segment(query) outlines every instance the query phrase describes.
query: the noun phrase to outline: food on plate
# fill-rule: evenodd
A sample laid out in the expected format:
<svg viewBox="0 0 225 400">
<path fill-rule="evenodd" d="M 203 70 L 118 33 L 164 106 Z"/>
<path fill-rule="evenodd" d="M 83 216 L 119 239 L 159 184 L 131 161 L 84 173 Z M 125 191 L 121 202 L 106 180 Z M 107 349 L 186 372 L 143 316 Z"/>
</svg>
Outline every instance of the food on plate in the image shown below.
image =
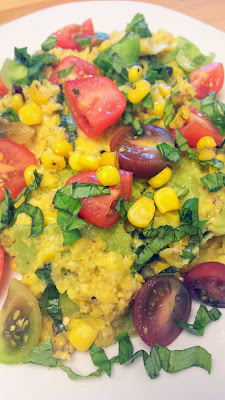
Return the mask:
<svg viewBox="0 0 225 400">
<path fill-rule="evenodd" d="M 151 378 L 158 377 L 161 367 L 168 373 L 196 366 L 211 372 L 211 355 L 200 346 L 171 351 L 167 347 L 185 330 L 196 335 L 203 335 L 206 325 L 221 318 L 220 307 L 225 307 L 225 241 L 225 169 L 224 162 L 225 106 L 217 97 L 224 80 L 223 64 L 214 61 L 214 54 L 205 55 L 190 41 L 182 37 L 177 38 L 162 29 L 152 34 L 142 14 L 136 14 L 123 32 L 103 33 L 95 32 L 92 20 L 88 19 L 80 25 L 72 24 L 52 33 L 35 54 L 30 55 L 27 48 L 15 48 L 14 59 L 6 59 L 1 69 L 0 94 L 0 279 L 7 267 L 4 263 L 4 253 L 10 258 L 10 266 L 18 274 L 9 283 L 8 295 L 0 312 L 0 363 L 31 363 L 60 368 L 72 379 L 82 379 L 60 360 L 70 360 L 72 352 L 88 350 L 96 370 L 88 376 L 110 375 L 113 363 L 126 364 L 142 356 L 146 371 Z M 143 350 L 134 353 L 130 338 L 138 336 L 151 348 L 149 353 Z M 193 297 L 210 306 L 200 305 L 193 324 L 188 321 Z M 119 345 L 118 355 L 109 360 L 104 349 L 117 341 Z"/>
</svg>

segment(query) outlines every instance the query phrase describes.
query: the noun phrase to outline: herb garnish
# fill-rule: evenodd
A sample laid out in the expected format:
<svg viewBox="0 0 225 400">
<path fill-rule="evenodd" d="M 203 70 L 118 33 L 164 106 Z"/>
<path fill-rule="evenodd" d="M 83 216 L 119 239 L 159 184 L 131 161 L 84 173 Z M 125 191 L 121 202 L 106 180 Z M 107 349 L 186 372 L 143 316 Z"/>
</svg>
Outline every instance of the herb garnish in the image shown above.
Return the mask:
<svg viewBox="0 0 225 400">
<path fill-rule="evenodd" d="M 76 64 L 73 64 L 71 67 L 61 70 L 57 72 L 59 78 L 60 76 L 60 78 L 63 77 L 68 76 L 72 71 L 74 68 Z"/>
<path fill-rule="evenodd" d="M 41 47 L 43 51 L 49 51 L 54 48 L 56 43 L 58 39 L 58 37 L 53 35 L 51 35 L 42 43 Z"/>
<path fill-rule="evenodd" d="M 214 172 L 216 173 L 208 174 L 201 178 L 201 180 L 205 187 L 211 192 L 216 192 L 222 189 L 225 185 L 225 174 L 221 172 Z"/>
<path fill-rule="evenodd" d="M 176 321 L 176 324 L 184 329 L 188 332 L 195 335 L 199 336 L 203 336 L 205 329 L 206 325 L 209 323 L 213 321 L 217 321 L 221 316 L 222 315 L 220 311 L 215 307 L 214 307 L 210 310 L 207 309 L 205 305 L 200 305 L 193 324 L 190 324 L 183 321 Z"/>
</svg>

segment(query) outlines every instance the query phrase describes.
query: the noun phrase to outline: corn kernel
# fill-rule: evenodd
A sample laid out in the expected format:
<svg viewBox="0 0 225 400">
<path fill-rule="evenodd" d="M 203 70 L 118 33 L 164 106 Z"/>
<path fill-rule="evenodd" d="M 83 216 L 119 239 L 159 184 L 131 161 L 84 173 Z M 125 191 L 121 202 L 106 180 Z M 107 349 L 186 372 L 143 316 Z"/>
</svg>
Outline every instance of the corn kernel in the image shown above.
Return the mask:
<svg viewBox="0 0 225 400">
<path fill-rule="evenodd" d="M 57 213 L 56 211 L 52 211 L 52 212 L 45 213 L 44 216 L 44 226 L 47 226 L 51 224 L 55 224 L 57 221 Z"/>
<path fill-rule="evenodd" d="M 96 173 L 97 178 L 101 184 L 105 186 L 116 185 L 120 183 L 120 175 L 118 171 L 115 167 L 111 166 L 103 166 L 98 169 Z"/>
<path fill-rule="evenodd" d="M 197 143 L 196 148 L 199 154 L 204 148 L 208 148 L 213 149 L 216 147 L 216 143 L 214 139 L 210 136 L 203 136 Z"/>
<path fill-rule="evenodd" d="M 215 156 L 215 158 L 221 161 L 225 164 L 225 155 L 221 154 L 219 154 Z M 218 172 L 219 171 L 218 168 L 211 166 L 209 166 L 209 171 L 210 175 L 212 173 Z"/>
<path fill-rule="evenodd" d="M 55 153 L 63 156 L 67 158 L 68 158 L 70 154 L 73 150 L 73 148 L 71 144 L 65 140 L 61 141 L 60 141 L 55 144 L 52 149 Z"/>
<path fill-rule="evenodd" d="M 31 85 L 29 91 L 30 91 L 30 95 L 32 99 L 35 103 L 39 105 L 46 104 L 48 101 L 50 97 L 50 93 L 47 87 L 42 86 L 40 82 L 36 80 L 34 80 Z"/>
<path fill-rule="evenodd" d="M 79 318 L 72 318 L 70 322 L 70 327 L 69 325 L 70 330 L 71 330 L 78 325 L 81 321 Z"/>
<path fill-rule="evenodd" d="M 117 168 L 118 168 L 118 157 L 116 152 L 105 152 L 101 154 L 101 164 L 102 166 L 109 165 L 113 166 Z"/>
<path fill-rule="evenodd" d="M 164 106 L 165 108 L 164 104 L 160 102 L 161 103 L 155 102 L 154 105 L 155 116 L 160 116 L 158 117 L 163 118 L 164 110 Z"/>
<path fill-rule="evenodd" d="M 69 159 L 68 161 L 70 166 L 72 170 L 79 172 L 83 170 L 83 169 L 79 163 L 80 152 L 75 151 L 70 154 Z"/>
<path fill-rule="evenodd" d="M 89 349 L 89 348 L 93 343 L 97 336 L 97 334 L 95 330 L 88 324 L 85 321 L 81 320 L 70 330 L 68 340 L 69 338 L 69 342 L 73 345 L 73 347 L 81 351 L 85 351 Z"/>
<path fill-rule="evenodd" d="M 26 105 L 25 105 L 20 108 L 18 112 L 19 118 L 22 123 L 26 125 L 36 125 L 41 123 L 42 121 L 42 113 L 40 107 L 35 103 L 30 103 Z"/>
<path fill-rule="evenodd" d="M 12 107 L 15 112 L 18 113 L 19 110 L 23 105 L 24 104 L 22 95 L 18 93 L 17 93 L 12 96 Z"/>
<path fill-rule="evenodd" d="M 164 216 L 167 219 L 172 223 L 174 223 L 179 224 L 180 220 L 179 214 L 178 211 L 174 210 L 176 211 L 170 211 L 165 213 Z"/>
<path fill-rule="evenodd" d="M 158 190 L 154 195 L 154 200 L 157 207 L 160 213 L 163 214 L 169 211 L 177 210 L 180 209 L 180 203 L 177 195 L 174 189 L 166 187 Z"/>
<path fill-rule="evenodd" d="M 33 175 L 34 170 L 38 169 L 37 168 L 37 165 L 31 165 L 27 167 L 24 172 L 24 178 L 27 186 L 28 186 L 33 182 L 34 178 L 34 173 Z"/>
<path fill-rule="evenodd" d="M 149 184 L 154 188 L 159 188 L 161 187 L 165 184 L 171 179 L 172 173 L 171 169 L 168 167 L 167 167 L 164 169 L 159 173 L 148 181 Z"/>
<path fill-rule="evenodd" d="M 152 199 L 145 197 L 141 197 L 143 198 L 138 199 L 131 207 L 128 212 L 127 216 L 130 223 L 137 227 L 142 228 L 143 228 L 149 225 L 149 224 L 152 220 L 154 216 L 155 211 L 155 207 L 154 203 Z"/>
<path fill-rule="evenodd" d="M 100 168 L 101 164 L 100 159 L 94 156 L 90 155 L 81 155 L 78 160 L 79 163 L 83 171 L 84 170 L 97 170 Z"/>
<path fill-rule="evenodd" d="M 17 271 L 16 262 L 14 257 L 13 259 L 10 263 L 10 267 L 16 271 Z"/>
<path fill-rule="evenodd" d="M 209 148 L 205 148 L 199 153 L 199 157 L 198 157 L 200 161 L 208 161 L 213 159 L 214 157 L 215 159 L 215 151 L 213 149 Z"/>
<path fill-rule="evenodd" d="M 176 116 L 175 114 L 175 118 L 172 121 L 169 126 L 172 129 L 179 129 L 183 126 L 190 116 L 190 110 L 185 106 L 181 106 L 178 110 Z"/>
<path fill-rule="evenodd" d="M 130 87 L 127 93 L 128 99 L 132 104 L 136 104 L 140 102 L 142 100 L 149 94 L 150 90 L 150 84 L 149 82 L 144 80 L 141 80 L 137 82 Z"/>
<path fill-rule="evenodd" d="M 160 83 L 159 86 L 158 84 L 159 90 L 162 96 L 165 98 L 171 94 L 171 90 L 170 86 L 165 85 L 164 83 Z"/>
<path fill-rule="evenodd" d="M 135 65 L 137 66 L 133 66 L 129 69 L 128 76 L 129 82 L 135 82 L 139 80 L 143 77 L 143 68 L 141 66 Z"/>
<path fill-rule="evenodd" d="M 105 50 L 112 45 L 109 40 L 106 40 L 102 42 L 98 48 L 99 52 L 101 52 Z"/>
<path fill-rule="evenodd" d="M 65 158 L 63 156 L 52 153 L 48 151 L 44 151 L 41 155 L 41 161 L 43 165 L 44 165 L 46 169 L 50 169 L 61 170 L 65 168 L 66 166 Z"/>
<path fill-rule="evenodd" d="M 174 67 L 173 70 L 173 74 L 176 78 L 180 77 L 184 75 L 184 73 L 182 69 L 177 67 Z"/>
</svg>

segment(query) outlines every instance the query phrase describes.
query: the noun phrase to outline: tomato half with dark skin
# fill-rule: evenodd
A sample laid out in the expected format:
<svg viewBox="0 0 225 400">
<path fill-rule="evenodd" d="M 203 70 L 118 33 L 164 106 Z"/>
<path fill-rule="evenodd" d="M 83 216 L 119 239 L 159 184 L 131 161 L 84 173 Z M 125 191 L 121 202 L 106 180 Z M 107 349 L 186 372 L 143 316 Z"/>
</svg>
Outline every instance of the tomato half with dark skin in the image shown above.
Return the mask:
<svg viewBox="0 0 225 400">
<path fill-rule="evenodd" d="M 119 198 L 123 196 L 124 200 L 128 200 L 130 199 L 132 184 L 132 173 L 130 172 L 120 170 L 120 183 L 114 186 L 110 186 L 110 195 L 103 195 L 81 199 L 80 200 L 82 204 L 82 208 L 79 213 L 80 217 L 96 225 L 100 226 L 104 228 L 109 228 L 113 226 L 121 217 L 115 209 L 115 206 Z M 69 179 L 66 183 L 66 185 L 74 182 L 85 183 L 94 183 L 100 186 L 100 184 L 96 176 L 96 171 L 84 171 L 79 173 L 78 173 Z"/>
<path fill-rule="evenodd" d="M 69 56 L 64 58 L 56 68 L 54 68 L 49 78 L 49 81 L 54 85 L 58 85 L 64 81 L 73 80 L 79 78 L 85 78 L 89 76 L 97 75 L 99 70 L 96 66 L 75 56 Z M 67 76 L 59 78 L 58 73 L 58 72 L 69 68 L 73 66 L 74 64 L 74 67 L 71 72 Z"/>
<path fill-rule="evenodd" d="M 16 197 L 20 193 L 22 189 L 26 187 L 26 183 L 24 177 L 24 172 L 26 168 L 30 165 L 36 165 L 37 161 L 33 153 L 29 150 L 23 146 L 8 139 L 0 138 L 0 157 L 1 155 L 0 164 L 0 183 L 3 183 L 3 186 L 0 185 L 0 201 L 2 201 L 4 197 L 5 187 L 7 187 L 10 192 L 12 197 Z"/>
<path fill-rule="evenodd" d="M 190 74 L 190 82 L 195 89 L 197 98 L 202 99 L 208 94 L 214 91 L 218 94 L 221 89 L 224 82 L 224 68 L 222 63 L 214 63 L 206 65 L 201 67 L 195 71 Z"/>
<path fill-rule="evenodd" d="M 225 308 L 225 264 L 220 263 L 216 262 L 205 262 L 194 267 L 188 272 L 184 279 L 184 283 L 189 289 L 192 296 L 193 297 L 203 303 L 218 307 Z"/>
<path fill-rule="evenodd" d="M 4 251 L 2 246 L 0 244 L 0 279 L 1 281 L 2 271 L 3 273 L 4 259 Z"/>
<path fill-rule="evenodd" d="M 180 320 L 187 322 L 191 309 L 191 298 L 188 290 L 182 282 L 173 275 L 167 274 L 159 274 L 147 280 L 137 294 L 133 307 L 133 321 L 136 329 L 140 337 L 147 345 L 151 346 L 155 343 L 165 346 L 167 346 L 173 342 L 183 330 L 178 326 L 175 321 Z"/>
<path fill-rule="evenodd" d="M 55 45 L 56 47 L 60 47 L 64 49 L 71 49 L 80 51 L 83 49 L 82 48 L 76 41 L 77 38 L 84 38 L 89 36 L 93 36 L 94 32 L 93 24 L 91 19 L 87 19 L 87 20 L 83 22 L 84 23 L 80 25 L 76 24 L 72 24 L 65 27 L 52 34 L 53 35 L 58 37 L 58 39 Z"/>
<path fill-rule="evenodd" d="M 169 161 L 163 157 L 161 153 L 157 150 L 156 145 L 165 142 L 173 146 L 174 142 L 170 133 L 164 129 L 153 125 L 145 124 L 144 126 L 145 134 L 142 136 L 134 136 L 131 127 L 129 126 L 122 128 L 112 139 L 110 145 L 111 151 L 117 151 L 120 168 L 133 172 L 134 176 L 140 178 L 149 179 L 157 174 L 165 168 L 165 167 L 170 165 Z"/>
<path fill-rule="evenodd" d="M 86 78 L 65 82 L 65 93 L 68 104 L 73 117 L 80 129 L 89 137 L 93 137 L 98 135 L 120 118 L 126 107 L 126 99 L 122 93 L 111 79 L 103 76 L 94 76 Z"/>
<path fill-rule="evenodd" d="M 37 346 L 41 332 L 41 323 L 42 321 L 40 309 L 36 299 L 29 289 L 16 279 L 12 279 L 10 283 L 7 297 L 3 306 L 0 312 L 0 362 L 6 364 L 14 364 L 23 362 L 31 349 Z"/>
<path fill-rule="evenodd" d="M 5 96 L 8 92 L 8 89 L 4 84 L 1 79 L 1 75 L 0 77 L 0 98 Z"/>
</svg>

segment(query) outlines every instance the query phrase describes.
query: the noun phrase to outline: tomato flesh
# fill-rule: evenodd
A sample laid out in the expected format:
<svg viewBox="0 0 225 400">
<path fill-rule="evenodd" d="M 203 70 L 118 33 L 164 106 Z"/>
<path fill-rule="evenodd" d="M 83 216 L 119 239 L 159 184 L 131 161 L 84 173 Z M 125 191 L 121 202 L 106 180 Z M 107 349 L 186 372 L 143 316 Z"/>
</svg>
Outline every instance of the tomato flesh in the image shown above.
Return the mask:
<svg viewBox="0 0 225 400">
<path fill-rule="evenodd" d="M 55 85 L 58 85 L 63 81 L 73 80 L 79 78 L 84 78 L 91 75 L 97 75 L 98 73 L 98 68 L 94 65 L 77 57 L 73 56 L 68 56 L 63 59 L 57 67 L 53 69 L 53 71 L 50 76 L 49 79 L 50 82 Z M 64 70 L 73 66 L 74 65 L 75 65 L 71 72 L 67 76 L 59 78 L 58 73 L 59 71 Z"/>
<path fill-rule="evenodd" d="M 41 323 L 42 321 L 40 309 L 37 301 L 33 294 L 20 282 L 13 278 L 10 283 L 7 297 L 0 313 L 0 362 L 6 364 L 20 363 L 24 361 L 30 350 L 38 344 L 41 332 Z"/>
<path fill-rule="evenodd" d="M 214 91 L 218 94 L 221 89 L 224 82 L 224 68 L 222 63 L 213 63 L 201 67 L 195 71 L 190 74 L 190 83 L 194 86 L 196 93 L 196 98 L 202 99 L 208 94 Z"/>
<path fill-rule="evenodd" d="M 81 130 L 89 137 L 93 137 L 98 135 L 115 122 L 117 121 L 124 111 L 126 107 L 126 100 L 124 96 L 112 80 L 103 76 L 94 76 L 65 82 L 65 93 L 72 116 Z"/>
<path fill-rule="evenodd" d="M 87 20 L 83 22 L 84 23 L 80 25 L 76 24 L 72 24 L 65 27 L 52 34 L 53 35 L 58 37 L 58 39 L 56 43 L 56 47 L 60 47 L 64 49 L 71 49 L 81 51 L 82 47 L 77 43 L 75 39 L 80 38 L 84 38 L 89 36 L 93 36 L 94 32 L 93 24 L 91 19 L 87 19 Z"/>
<path fill-rule="evenodd" d="M 118 213 L 115 209 L 116 202 L 122 195 L 125 201 L 130 199 L 132 184 L 132 173 L 125 171 L 120 170 L 120 184 L 114 186 L 110 186 L 110 195 L 103 195 L 81 199 L 80 200 L 83 206 L 79 213 L 80 217 L 96 225 L 100 226 L 104 228 L 110 228 L 120 219 L 120 215 Z M 84 171 L 79 173 L 78 173 L 69 179 L 66 183 L 66 185 L 74 182 L 85 183 L 94 183 L 100 185 L 100 184 L 96 176 L 96 171 Z"/>
<path fill-rule="evenodd" d="M 218 307 L 225 308 L 225 264 L 220 263 L 216 262 L 206 262 L 193 267 L 188 273 L 185 277 L 184 282 L 188 287 L 192 296 L 203 303 Z"/>
<path fill-rule="evenodd" d="M 8 89 L 4 84 L 1 79 L 1 75 L 0 77 L 0 97 L 4 97 L 8 92 Z"/>
<path fill-rule="evenodd" d="M 182 328 L 178 327 L 175 321 L 180 320 L 187 322 L 191 309 L 191 298 L 188 290 L 182 282 L 173 275 L 167 274 L 159 274 L 147 280 L 137 294 L 133 308 L 133 321 L 137 331 L 142 340 L 148 345 L 151 346 L 155 343 L 166 346 L 172 343 L 179 335 L 182 331 Z"/>
<path fill-rule="evenodd" d="M 112 139 L 110 145 L 111 151 L 117 151 L 120 168 L 133 172 L 134 176 L 141 178 L 148 179 L 162 171 L 165 167 L 170 165 L 169 161 L 163 157 L 161 153 L 157 150 L 156 145 L 165 142 L 171 145 L 175 145 L 173 139 L 169 132 L 157 126 L 144 124 L 145 134 L 142 136 L 134 136 L 130 126 L 125 127 L 118 132 Z"/>
<path fill-rule="evenodd" d="M 2 158 L 0 162 L 0 183 L 3 183 L 3 186 L 0 185 L 0 201 L 2 201 L 4 197 L 5 187 L 7 187 L 13 197 L 16 197 L 26 185 L 24 177 L 24 172 L 26 168 L 30 165 L 36 165 L 37 161 L 33 153 L 29 150 L 23 146 L 8 139 L 0 138 L 0 154 Z"/>
<path fill-rule="evenodd" d="M 2 246 L 0 244 L 0 279 L 1 281 L 2 271 L 3 273 L 4 259 L 4 251 Z"/>
</svg>

